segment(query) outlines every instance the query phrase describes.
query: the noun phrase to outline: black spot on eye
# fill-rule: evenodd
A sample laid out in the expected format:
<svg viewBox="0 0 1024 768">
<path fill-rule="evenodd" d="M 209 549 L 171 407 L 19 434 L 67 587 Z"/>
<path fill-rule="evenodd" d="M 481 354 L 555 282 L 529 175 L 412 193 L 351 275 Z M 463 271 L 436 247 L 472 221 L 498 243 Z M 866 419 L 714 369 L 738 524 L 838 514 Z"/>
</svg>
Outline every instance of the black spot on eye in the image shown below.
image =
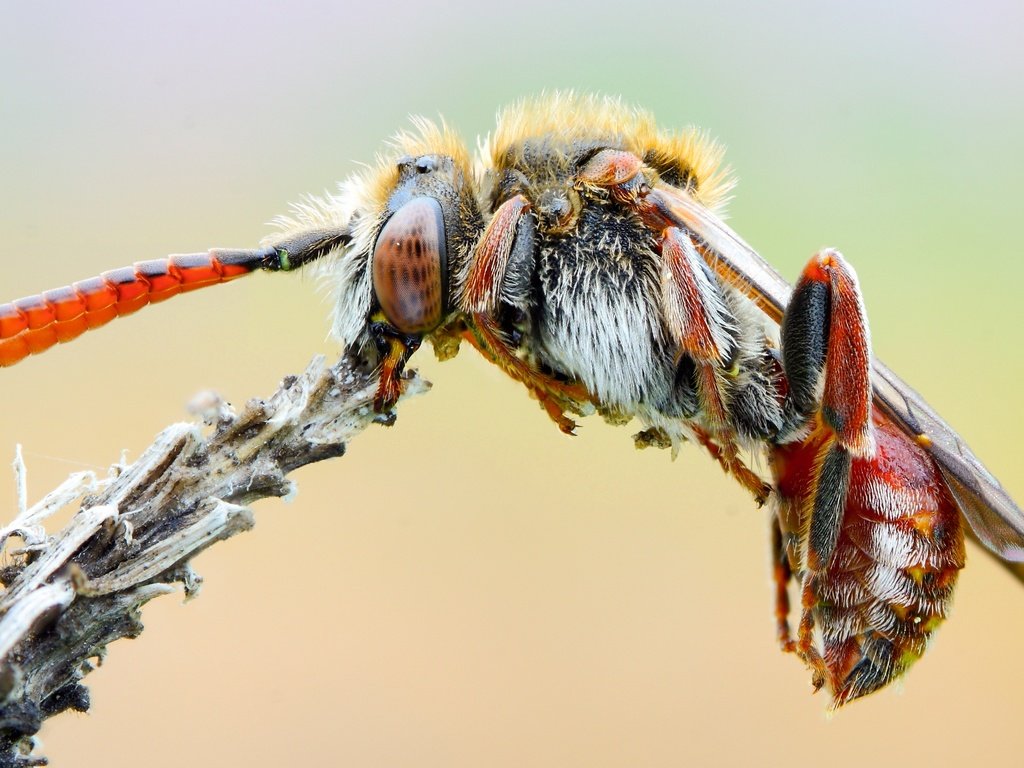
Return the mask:
<svg viewBox="0 0 1024 768">
<path fill-rule="evenodd" d="M 436 169 L 436 162 L 434 158 L 425 156 L 417 159 L 415 167 L 418 173 L 423 174 L 429 173 Z"/>
</svg>

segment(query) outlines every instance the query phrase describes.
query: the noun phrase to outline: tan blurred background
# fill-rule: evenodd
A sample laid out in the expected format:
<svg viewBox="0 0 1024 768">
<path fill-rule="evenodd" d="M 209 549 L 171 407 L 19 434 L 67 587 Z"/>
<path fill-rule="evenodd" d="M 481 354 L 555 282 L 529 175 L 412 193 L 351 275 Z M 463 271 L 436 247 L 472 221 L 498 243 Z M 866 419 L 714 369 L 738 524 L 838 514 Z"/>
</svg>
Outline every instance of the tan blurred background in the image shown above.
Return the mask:
<svg viewBox="0 0 1024 768">
<path fill-rule="evenodd" d="M 55 766 L 209 765 L 572 766 L 957 764 L 982 754 L 993 764 L 1019 761 L 1023 676 L 1024 590 L 973 548 L 951 619 L 905 683 L 828 718 L 800 663 L 776 650 L 765 519 L 703 454 L 688 448 L 679 457 L 633 451 L 627 430 L 587 420 L 577 440 L 562 437 L 523 391 L 467 351 L 451 365 L 418 358 L 436 388 L 402 409 L 396 428 L 365 433 L 346 458 L 299 471 L 296 501 L 259 503 L 256 530 L 207 552 L 196 564 L 207 584 L 190 605 L 168 596 L 147 606 L 143 637 L 114 645 L 102 669 L 89 677 L 94 710 L 51 720 L 40 735 Z M 811 2 L 719 3 L 714 11 L 676 0 L 603 6 L 591 3 L 422 4 L 408 1 L 391 5 L 186 3 L 165 12 L 132 3 L 7 3 L 0 12 L 0 213 L 3 301 L 165 253 L 256 244 L 269 219 L 303 194 L 329 188 L 373 154 L 410 113 L 445 114 L 469 139 L 489 129 L 497 106 L 540 90 L 567 87 L 617 94 L 652 109 L 666 126 L 703 125 L 725 142 L 740 180 L 730 219 L 748 241 L 791 277 L 821 245 L 839 245 L 860 271 L 876 352 L 925 393 L 1018 499 L 1024 499 L 1020 438 L 1024 430 L 1020 215 L 1024 169 L 1024 59 L 1018 38 L 1024 14 L 1016 2 L 858 3 L 855 10 Z M 24 444 L 33 500 L 74 469 L 106 467 L 126 448 L 132 458 L 205 387 L 238 401 L 265 393 L 318 352 L 337 352 L 325 339 L 327 308 L 309 279 L 260 276 L 150 310 L 2 373 L 0 458 Z M 13 481 L 4 471 L 0 483 L 6 518 L 13 506 Z"/>
</svg>

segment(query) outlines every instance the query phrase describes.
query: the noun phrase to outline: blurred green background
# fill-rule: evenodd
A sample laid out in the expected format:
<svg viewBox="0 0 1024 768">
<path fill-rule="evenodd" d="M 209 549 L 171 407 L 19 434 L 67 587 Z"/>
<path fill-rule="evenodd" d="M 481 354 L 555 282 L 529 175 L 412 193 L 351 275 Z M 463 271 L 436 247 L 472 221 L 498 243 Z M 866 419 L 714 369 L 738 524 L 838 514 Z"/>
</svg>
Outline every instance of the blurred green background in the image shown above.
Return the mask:
<svg viewBox="0 0 1024 768">
<path fill-rule="evenodd" d="M 801 665 L 775 647 L 765 516 L 700 452 L 685 448 L 678 460 L 632 450 L 629 431 L 588 420 L 575 440 L 561 436 L 523 391 L 468 351 L 443 367 L 419 355 L 434 392 L 402 408 L 397 426 L 364 434 L 344 459 L 301 470 L 296 501 L 259 503 L 256 531 L 214 548 L 196 563 L 207 582 L 198 601 L 162 598 L 146 608 L 143 637 L 114 645 L 101 670 L 89 676 L 94 710 L 51 720 L 40 735 L 55 766 L 291 765 L 504 766 L 953 764 L 984 754 L 991 763 L 1019 760 L 1024 590 L 973 548 L 951 619 L 906 682 L 828 718 Z M 740 181 L 729 215 L 732 225 L 786 275 L 794 276 L 817 247 L 837 245 L 856 266 L 864 288 L 876 353 L 925 394 L 1019 500 L 1024 498 L 1019 445 L 1024 426 L 1020 224 L 1024 167 L 1024 14 L 1019 3 L 690 3 L 556 4 L 527 0 L 513 4 L 178 3 L 4 3 L 0 8 L 0 193 L 4 301 L 165 253 L 255 244 L 288 202 L 329 187 L 367 161 L 410 114 L 445 115 L 471 141 L 489 129 L 499 105 L 555 87 L 615 94 L 651 109 L 665 126 L 701 125 L 724 142 Z M 83 465 L 102 470 L 125 449 L 132 458 L 205 387 L 238 401 L 267 393 L 318 352 L 337 353 L 326 337 L 328 308 L 309 279 L 259 276 L 150 310 L 2 373 L 0 457 L 24 444 L 33 500 Z M 0 493 L 10 517 L 14 481 L 4 472 Z"/>
</svg>

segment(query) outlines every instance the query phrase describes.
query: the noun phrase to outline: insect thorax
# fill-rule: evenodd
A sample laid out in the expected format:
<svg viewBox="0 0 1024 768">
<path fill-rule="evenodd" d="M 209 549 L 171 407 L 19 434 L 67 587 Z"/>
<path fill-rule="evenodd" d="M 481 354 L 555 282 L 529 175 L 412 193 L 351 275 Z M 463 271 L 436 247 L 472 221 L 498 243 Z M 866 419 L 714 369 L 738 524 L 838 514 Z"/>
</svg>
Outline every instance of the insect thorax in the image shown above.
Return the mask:
<svg viewBox="0 0 1024 768">
<path fill-rule="evenodd" d="M 681 358 L 678 343 L 670 337 L 661 310 L 662 257 L 657 248 L 657 235 L 635 214 L 607 197 L 602 191 L 580 187 L 576 182 L 580 167 L 599 150 L 623 146 L 615 137 L 563 140 L 550 136 L 526 139 L 508 148 L 491 176 L 490 211 L 518 194 L 529 199 L 537 230 L 536 258 L 527 305 L 529 338 L 523 349 L 541 366 L 562 378 L 581 381 L 604 409 L 618 416 L 638 416 L 661 425 L 701 419 L 700 403 L 687 361 Z M 736 355 L 725 364 L 740 369 L 732 378 L 740 434 L 763 436 L 777 428 L 778 397 L 764 360 L 764 331 L 739 294 L 726 288 L 728 308 L 736 322 Z"/>
</svg>

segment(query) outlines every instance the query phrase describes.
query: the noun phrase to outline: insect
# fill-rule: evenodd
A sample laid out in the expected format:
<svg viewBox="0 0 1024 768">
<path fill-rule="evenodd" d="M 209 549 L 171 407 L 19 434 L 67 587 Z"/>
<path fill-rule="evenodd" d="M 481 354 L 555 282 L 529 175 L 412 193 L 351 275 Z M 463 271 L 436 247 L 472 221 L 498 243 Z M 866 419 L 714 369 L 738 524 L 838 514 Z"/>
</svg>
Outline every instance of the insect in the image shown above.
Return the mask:
<svg viewBox="0 0 1024 768">
<path fill-rule="evenodd" d="M 524 385 L 562 432 L 573 433 L 576 417 L 596 413 L 614 424 L 639 419 L 638 446 L 676 447 L 685 440 L 699 444 L 761 504 L 771 501 L 777 632 L 781 645 L 808 665 L 815 688 L 828 687 L 835 707 L 882 688 L 917 660 L 946 614 L 964 557 L 965 520 L 979 540 L 1005 560 L 1024 561 L 1024 514 L 957 436 L 913 391 L 871 355 L 869 330 L 856 273 L 837 250 L 815 254 L 793 289 L 716 215 L 732 182 L 721 166 L 721 149 L 698 132 L 659 131 L 651 115 L 606 98 L 558 94 L 506 109 L 475 161 L 448 127 L 417 119 L 375 166 L 343 183 L 339 194 L 302 202 L 259 249 L 212 251 L 149 261 L 0 306 L 0 365 L 10 365 L 156 301 L 259 271 L 318 270 L 333 288 L 333 334 L 341 344 L 378 365 L 377 411 L 391 410 L 402 390 L 404 367 L 425 339 L 441 360 L 455 356 L 463 340 Z M 750 456 L 765 460 L 770 478 L 752 470 Z"/>
</svg>

